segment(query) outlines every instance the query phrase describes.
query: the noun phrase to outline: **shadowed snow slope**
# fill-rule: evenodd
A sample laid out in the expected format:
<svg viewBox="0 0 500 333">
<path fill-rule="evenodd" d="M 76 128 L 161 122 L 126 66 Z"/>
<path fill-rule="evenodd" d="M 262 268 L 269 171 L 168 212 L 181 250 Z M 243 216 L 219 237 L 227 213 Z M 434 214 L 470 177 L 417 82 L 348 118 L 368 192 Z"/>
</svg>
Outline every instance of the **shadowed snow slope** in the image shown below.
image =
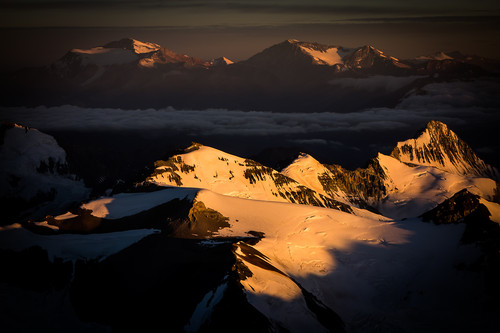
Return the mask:
<svg viewBox="0 0 500 333">
<path fill-rule="evenodd" d="M 78 259 L 90 260 L 95 259 L 101 260 L 110 255 L 118 252 L 128 247 L 132 244 L 149 235 L 156 231 L 152 229 L 141 229 L 110 233 L 86 235 L 76 234 L 62 234 L 49 236 L 45 235 L 36 234 L 23 228 L 19 225 L 13 225 L 0 230 L 0 248 L 20 251 L 37 245 L 48 252 L 49 260 L 53 261 L 57 258 L 76 261 Z"/>
<path fill-rule="evenodd" d="M 1 224 L 8 222 L 11 212 L 13 216 L 31 211 L 32 217 L 38 218 L 49 212 L 58 212 L 72 202 L 78 202 L 87 198 L 89 191 L 84 185 L 82 181 L 77 180 L 76 176 L 69 173 L 66 158 L 66 152 L 61 148 L 53 137 L 34 129 L 14 124 L 2 124 L 0 134 L 0 196 L 2 204 L 6 205 L 7 217 Z"/>
</svg>

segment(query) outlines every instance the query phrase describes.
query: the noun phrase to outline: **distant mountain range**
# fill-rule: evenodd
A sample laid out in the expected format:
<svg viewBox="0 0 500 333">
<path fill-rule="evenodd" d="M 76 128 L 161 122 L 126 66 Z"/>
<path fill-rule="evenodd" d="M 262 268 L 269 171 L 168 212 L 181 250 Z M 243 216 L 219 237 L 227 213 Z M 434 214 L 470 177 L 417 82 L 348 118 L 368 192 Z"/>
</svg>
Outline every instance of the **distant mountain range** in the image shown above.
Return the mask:
<svg viewBox="0 0 500 333">
<path fill-rule="evenodd" d="M 405 60 L 394 58 L 371 46 L 352 48 L 288 40 L 270 47 L 244 61 L 235 62 L 223 57 L 207 61 L 186 55 L 180 55 L 155 43 L 143 42 L 133 39 L 123 39 L 89 49 L 73 49 L 56 62 L 43 68 L 26 69 L 5 75 L 2 81 L 2 104 L 7 105 L 53 105 L 70 104 L 92 107 L 146 108 L 169 106 L 200 109 L 214 107 L 234 109 L 274 111 L 293 111 L 302 110 L 307 106 L 318 111 L 334 110 L 350 111 L 371 106 L 389 106 L 394 104 L 411 89 L 438 80 L 473 77 L 498 72 L 500 62 L 475 56 L 469 56 L 456 52 L 434 54 Z M 352 87 L 332 88 L 332 83 L 343 78 L 362 78 L 374 76 L 415 76 L 415 80 L 396 91 L 367 91 L 362 101 L 356 98 L 358 91 Z"/>
</svg>

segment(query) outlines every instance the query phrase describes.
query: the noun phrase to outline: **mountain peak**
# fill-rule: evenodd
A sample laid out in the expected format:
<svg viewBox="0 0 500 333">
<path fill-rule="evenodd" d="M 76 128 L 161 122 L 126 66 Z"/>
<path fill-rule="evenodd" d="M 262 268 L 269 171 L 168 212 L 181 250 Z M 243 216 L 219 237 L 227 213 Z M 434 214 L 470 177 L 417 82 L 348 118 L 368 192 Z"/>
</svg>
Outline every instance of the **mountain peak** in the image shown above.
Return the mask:
<svg viewBox="0 0 500 333">
<path fill-rule="evenodd" d="M 437 61 L 446 60 L 453 60 L 454 58 L 454 57 L 442 51 L 439 51 L 432 54 L 423 56 L 420 56 L 415 59 L 420 60 L 439 60 Z"/>
<path fill-rule="evenodd" d="M 496 179 L 499 171 L 487 164 L 477 156 L 470 146 L 461 139 L 445 124 L 439 121 L 431 120 L 417 137 L 405 141 L 399 142 L 390 155 L 402 162 L 420 165 L 432 166 L 455 174 L 468 175 L 483 177 L 487 177 Z"/>
<path fill-rule="evenodd" d="M 352 213 L 352 209 L 347 205 L 318 193 L 302 184 L 271 168 L 262 165 L 258 162 L 233 155 L 211 147 L 194 144 L 181 154 L 175 155 L 166 160 L 155 161 L 155 170 L 146 180 L 146 182 L 162 186 L 174 186 L 209 189 L 214 192 L 228 196 L 259 200 L 286 202 L 312 205 L 336 209 Z"/>
<path fill-rule="evenodd" d="M 425 129 L 429 131 L 436 131 L 434 132 L 441 131 L 448 131 L 454 134 L 456 134 L 450 130 L 446 124 L 440 121 L 435 120 L 431 120 L 426 124 L 426 128 Z"/>
<path fill-rule="evenodd" d="M 332 44 L 323 44 L 316 42 L 301 41 L 294 39 L 289 39 L 277 44 L 276 44 L 249 58 L 246 62 L 256 66 L 264 66 L 274 71 L 285 68 L 306 68 L 309 66 L 318 66 L 335 72 L 356 71 L 366 71 L 374 75 L 382 73 L 387 76 L 387 73 L 396 74 L 406 73 L 412 69 L 411 66 L 400 61 L 396 58 L 385 54 L 373 46 L 367 45 L 360 47 L 348 48 Z"/>
<path fill-rule="evenodd" d="M 308 168 L 310 167 L 317 168 L 323 165 L 315 159 L 315 158 L 310 155 L 306 153 L 301 152 L 298 156 L 289 166 L 299 166 L 302 168 Z M 285 174 L 287 172 L 283 172 L 288 168 L 286 168 L 281 172 Z"/>
<path fill-rule="evenodd" d="M 198 150 L 203 147 L 204 147 L 204 145 L 200 143 L 194 142 L 192 142 L 190 146 L 184 149 L 184 153 L 187 153 Z"/>
<path fill-rule="evenodd" d="M 230 65 L 234 63 L 233 61 L 225 57 L 221 57 L 214 59 L 211 61 L 211 65 L 214 66 L 225 66 Z"/>
<path fill-rule="evenodd" d="M 133 51 L 137 54 L 141 54 L 154 52 L 160 49 L 162 47 L 155 43 L 148 42 L 144 42 L 131 38 L 123 38 L 122 40 L 110 42 L 103 46 L 105 48 L 118 48 L 125 49 Z"/>
</svg>

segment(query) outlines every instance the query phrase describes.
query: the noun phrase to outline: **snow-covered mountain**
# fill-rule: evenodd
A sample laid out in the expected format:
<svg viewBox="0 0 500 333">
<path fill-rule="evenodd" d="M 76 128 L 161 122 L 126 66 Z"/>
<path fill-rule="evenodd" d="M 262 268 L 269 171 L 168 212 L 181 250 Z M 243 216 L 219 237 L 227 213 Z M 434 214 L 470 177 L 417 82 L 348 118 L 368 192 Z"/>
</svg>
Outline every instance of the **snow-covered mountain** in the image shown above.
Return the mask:
<svg viewBox="0 0 500 333">
<path fill-rule="evenodd" d="M 487 72 L 498 73 L 500 70 L 500 60 L 485 58 L 477 55 L 465 54 L 458 51 L 447 52 L 439 51 L 431 54 L 419 56 L 406 61 L 421 72 L 434 73 L 443 73 L 455 75 L 458 73 L 466 74 L 468 73 L 473 76 Z"/>
<path fill-rule="evenodd" d="M 56 212 L 67 208 L 68 204 L 86 199 L 91 190 L 84 186 L 83 182 L 69 172 L 65 151 L 61 148 L 53 137 L 33 129 L 16 124 L 2 123 L 0 134 L 0 200 L 7 213 L 1 224 L 5 224 L 21 214 L 34 218 L 39 218 L 50 212 Z"/>
<path fill-rule="evenodd" d="M 387 194 L 380 201 L 376 203 L 376 206 L 384 215 L 396 218 L 413 217 L 417 216 L 433 208 L 459 191 L 466 188 L 471 192 L 491 201 L 494 200 L 497 189 L 497 184 L 493 179 L 471 175 L 464 176 L 446 172 L 434 167 L 409 165 L 387 155 L 379 154 L 377 160 L 383 169 L 386 176 L 383 183 Z"/>
<path fill-rule="evenodd" d="M 32 331 L 35 322 L 39 328 L 88 331 L 125 330 L 164 330 L 186 332 L 232 331 L 239 325 L 244 325 L 243 331 L 336 332 L 350 331 L 369 332 L 378 331 L 395 332 L 493 330 L 498 309 L 493 306 L 500 294 L 497 282 L 500 277 L 500 210 L 497 182 L 475 172 L 479 169 L 439 168 L 426 160 L 420 165 L 379 153 L 365 169 L 351 171 L 338 166 L 323 165 L 310 155 L 302 154 L 280 173 L 255 162 L 195 143 L 183 153 L 155 163 L 154 171 L 124 192 L 84 201 L 65 212 L 54 211 L 43 219 L 0 227 L 0 256 L 4 270 L 0 278 L 0 292 L 9 305 L 2 308 L 0 326 L 4 330 Z M 2 163 L 23 157 L 22 163 L 6 166 L 6 170 L 41 168 L 59 177 L 66 156 L 49 135 L 17 126 L 3 128 Z M 459 154 L 460 139 L 442 123 L 430 122 L 425 132 L 431 137 L 438 136 L 429 147 L 468 165 L 471 160 Z M 26 313 L 53 320 L 24 320 Z M 378 210 L 379 214 L 365 210 L 370 206 Z M 50 181 L 59 185 L 60 178 Z"/>
<path fill-rule="evenodd" d="M 386 55 L 381 51 L 377 49 L 372 46 L 364 46 L 357 49 L 351 54 L 344 59 L 344 66 L 349 69 L 363 69 L 386 70 L 390 68 L 409 69 L 412 67 L 402 62 L 398 59 L 394 57 Z"/>
<path fill-rule="evenodd" d="M 425 56 L 420 56 L 414 59 L 404 60 L 388 55 L 372 46 L 350 47 L 337 46 L 290 39 L 274 45 L 239 63 L 265 68 L 300 67 L 315 65 L 330 67 L 336 72 L 351 72 L 372 74 L 389 74 L 394 73 L 409 74 L 423 71 L 422 63 L 447 61 L 474 64 L 476 65 L 489 60 L 476 56 L 467 56 L 457 52 L 438 52 Z M 225 57 L 216 58 L 211 61 L 206 61 L 193 57 L 178 54 L 155 43 L 141 41 L 131 38 L 126 38 L 103 45 L 87 49 L 76 48 L 71 50 L 52 66 L 60 75 L 69 76 L 74 76 L 80 71 L 88 70 L 87 66 L 96 66 L 101 70 L 107 66 L 114 66 L 134 63 L 140 68 L 154 68 L 159 69 L 164 64 L 180 64 L 186 68 L 205 68 L 229 65 L 235 63 Z M 433 70 L 439 69 L 434 64 Z"/>
<path fill-rule="evenodd" d="M 440 51 L 427 55 L 422 55 L 415 58 L 414 60 L 423 62 L 432 61 L 456 61 L 460 62 L 473 64 L 477 65 L 486 69 L 491 66 L 495 66 L 495 63 L 498 70 L 498 60 L 490 59 L 485 58 L 477 55 L 465 54 L 459 51 L 443 52 L 445 51 Z"/>
<path fill-rule="evenodd" d="M 366 70 L 372 71 L 400 69 L 410 69 L 410 66 L 401 62 L 396 58 L 386 55 L 381 51 L 371 46 L 366 46 L 355 48 L 347 48 L 340 46 L 326 45 L 317 43 L 305 42 L 291 39 L 270 47 L 248 59 L 246 62 L 257 66 L 300 67 L 311 65 L 329 66 L 338 72 Z"/>
<path fill-rule="evenodd" d="M 142 54 L 151 53 L 159 50 L 162 47 L 158 44 L 149 42 L 144 42 L 131 38 L 125 38 L 118 41 L 113 41 L 106 44 L 101 48 L 108 49 L 115 49 L 130 50 L 137 54 Z"/>
<path fill-rule="evenodd" d="M 338 165 L 324 165 L 308 154 L 302 154 L 297 158 L 291 164 L 282 170 L 281 173 L 304 184 L 310 188 L 331 198 L 363 209 L 374 210 L 374 203 L 382 199 L 386 194 L 386 189 L 384 185 L 384 180 L 386 177 L 383 170 L 375 158 L 366 169 L 360 169 L 353 171 L 345 169 Z"/>
<path fill-rule="evenodd" d="M 422 135 L 417 138 L 398 143 L 390 156 L 379 153 L 377 157 L 372 160 L 367 168 L 351 171 L 336 165 L 323 165 L 308 155 L 301 155 L 289 166 L 281 172 L 287 176 L 297 180 L 314 190 L 337 200 L 362 208 L 374 207 L 383 214 L 394 218 L 415 217 L 434 207 L 465 187 L 473 193 L 491 201 L 495 199 L 497 188 L 497 170 L 486 164 L 473 152 L 471 148 L 444 124 L 437 121 L 430 121 Z"/>
<path fill-rule="evenodd" d="M 219 194 L 251 199 L 308 204 L 339 209 L 356 213 L 360 211 L 350 206 L 368 210 L 393 218 L 405 218 L 418 216 L 434 207 L 464 188 L 488 201 L 493 201 L 497 193 L 496 169 L 486 164 L 473 152 L 474 151 L 444 124 L 436 121 L 431 121 L 427 126 L 424 137 L 399 143 L 390 156 L 379 153 L 365 169 L 348 170 L 336 165 L 323 165 L 308 154 L 302 154 L 287 167 L 280 172 L 264 166 L 254 161 L 231 155 L 215 149 L 197 144 L 187 149 L 185 154 L 172 156 L 168 161 L 156 161 L 154 171 L 146 181 L 163 186 L 177 186 L 209 189 Z M 418 158 L 396 153 L 402 149 L 406 152 L 415 150 Z M 419 148 L 411 150 L 408 142 Z M 430 155 L 422 158 L 423 152 Z"/>
<path fill-rule="evenodd" d="M 213 59 L 210 63 L 212 66 L 225 66 L 230 65 L 235 63 L 231 60 L 225 57 L 220 57 L 218 58 Z"/>
<path fill-rule="evenodd" d="M 186 149 L 186 153 L 172 156 L 166 161 L 155 161 L 155 170 L 146 181 L 163 186 L 179 186 L 209 189 L 220 194 L 248 199 L 272 201 L 298 203 L 332 208 L 352 212 L 351 208 L 347 205 L 318 193 L 271 168 L 264 166 L 257 162 L 229 154 L 216 149 L 198 144 L 194 144 Z"/>
<path fill-rule="evenodd" d="M 310 168 L 311 161 L 320 164 L 311 157 L 301 156 L 281 172 L 293 179 L 298 179 L 312 189 L 344 203 L 367 209 L 375 209 L 383 215 L 395 218 L 415 217 L 434 207 L 458 191 L 464 188 L 489 200 L 493 200 L 497 189 L 497 183 L 492 179 L 473 175 L 466 176 L 446 172 L 434 167 L 426 166 L 409 165 L 389 156 L 379 153 L 377 157 L 372 160 L 367 168 L 351 171 L 336 165 L 322 165 L 316 168 Z"/>
<path fill-rule="evenodd" d="M 66 235 L 50 236 L 37 235 L 18 227 L 0 229 L 0 248 L 14 248 L 18 251 L 37 245 L 49 252 L 50 262 L 56 262 L 60 258 L 74 261 L 77 267 L 70 291 L 74 307 L 86 319 L 115 327 L 157 326 L 171 329 L 175 327 L 188 332 L 226 330 L 235 325 L 218 317 L 252 318 L 252 330 L 286 329 L 291 332 L 302 332 L 308 330 L 331 332 L 359 330 L 368 332 L 373 324 L 393 330 L 460 327 L 480 315 L 479 328 L 488 330 L 494 322 L 482 315 L 480 304 L 484 301 L 483 285 L 473 282 L 479 273 L 461 274 L 456 268 L 458 264 L 467 266 L 483 256 L 478 250 L 460 243 L 465 227 L 459 224 L 440 226 L 424 223 L 419 219 L 400 221 L 376 218 L 372 215 L 360 216 L 326 208 L 279 202 L 245 199 L 218 194 L 209 190 L 172 187 L 151 192 L 124 193 L 85 203 L 77 214 L 69 213 L 44 221 L 55 229 L 83 231 L 77 227 L 99 218 L 102 234 L 83 236 Z M 144 324 L 144 318 L 158 312 L 148 300 L 165 295 L 177 296 L 186 301 L 164 304 L 162 322 L 154 316 Z M 429 312 L 428 307 L 453 309 L 441 313 Z M 99 261 L 77 261 L 96 257 Z M 143 305 L 137 310 L 134 301 Z M 457 298 L 457 287 L 462 291 Z"/>
<path fill-rule="evenodd" d="M 85 75 L 93 74 L 93 76 L 85 82 L 87 84 L 98 78 L 108 69 L 113 66 L 133 65 L 138 68 L 157 68 L 167 64 L 175 64 L 187 68 L 205 68 L 209 66 L 209 63 L 193 57 L 178 54 L 155 43 L 143 42 L 130 38 L 126 38 L 121 40 L 108 43 L 104 45 L 88 49 L 72 49 L 52 66 L 58 75 L 65 77 L 78 77 Z"/>
<path fill-rule="evenodd" d="M 354 50 L 341 48 L 337 46 L 325 45 L 317 43 L 303 42 L 294 39 L 290 39 L 278 44 L 272 46 L 249 58 L 246 62 L 258 66 L 267 66 L 271 67 L 276 66 L 282 67 L 316 65 L 322 65 L 333 66 L 343 63 L 343 58 L 347 55 L 352 54 Z"/>
<path fill-rule="evenodd" d="M 453 57 L 442 51 L 440 51 L 432 54 L 423 56 L 419 56 L 414 59 L 419 60 L 423 60 L 423 61 L 427 60 L 440 60 L 438 61 L 446 60 L 450 60 L 454 59 Z"/>
<path fill-rule="evenodd" d="M 477 156 L 470 146 L 462 140 L 442 122 L 436 121 L 432 121 L 427 124 L 425 129 L 415 138 L 398 143 L 392 152 L 391 156 L 403 162 L 418 165 L 432 166 L 448 172 L 463 175 L 485 177 L 495 179 L 499 178 L 498 170 L 487 164 Z"/>
</svg>

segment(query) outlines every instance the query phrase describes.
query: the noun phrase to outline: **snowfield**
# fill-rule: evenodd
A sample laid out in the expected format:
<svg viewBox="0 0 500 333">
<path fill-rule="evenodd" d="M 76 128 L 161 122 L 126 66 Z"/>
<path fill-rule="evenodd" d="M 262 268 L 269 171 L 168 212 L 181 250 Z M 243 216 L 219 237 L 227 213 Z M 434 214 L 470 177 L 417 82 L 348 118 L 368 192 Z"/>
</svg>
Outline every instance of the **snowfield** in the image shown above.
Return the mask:
<svg viewBox="0 0 500 333">
<path fill-rule="evenodd" d="M 240 281 L 249 302 L 268 318 L 293 332 L 302 332 L 313 326 L 318 331 L 325 331 L 307 305 L 301 288 L 308 290 L 321 302 L 339 314 L 349 330 L 368 325 L 375 319 L 381 325 L 390 325 L 412 332 L 431 330 L 443 324 L 459 327 L 478 313 L 474 310 L 481 305 L 481 284 L 476 273 L 455 270 L 456 264 L 472 262 L 480 257 L 480 251 L 472 245 L 461 245 L 460 241 L 465 225 L 436 225 L 416 219 L 401 221 L 374 218 L 381 216 L 375 214 L 359 216 L 332 209 L 285 203 L 244 199 L 218 194 L 208 190 L 172 188 L 149 193 L 120 194 L 112 198 L 101 198 L 85 205 L 99 217 L 116 218 L 145 210 L 167 201 L 188 196 L 229 218 L 229 226 L 220 230 L 212 237 L 221 238 L 247 237 L 258 232 L 264 237 L 254 245 L 236 242 L 235 255 L 251 272 L 251 276 Z M 18 250 L 37 245 L 47 250 L 52 261 L 56 257 L 67 259 L 102 259 L 127 247 L 156 231 L 143 229 L 92 235 L 37 235 L 16 225 L 0 230 L 0 247 Z M 196 331 L 212 310 L 198 309 L 186 327 L 186 331 Z M 211 309 L 223 295 L 225 287 L 221 286 L 201 302 L 207 309 Z M 69 213 L 56 218 L 61 219 L 70 218 Z M 435 311 L 448 308 L 437 317 Z"/>
<path fill-rule="evenodd" d="M 491 200 L 495 194 L 496 186 L 496 182 L 489 178 L 473 176 L 465 176 L 453 173 L 443 171 L 434 167 L 422 166 L 411 167 L 387 155 L 379 154 L 378 160 L 388 176 L 388 178 L 385 183 L 389 193 L 384 201 L 377 204 L 377 208 L 381 211 L 383 215 L 394 218 L 416 217 L 433 208 L 459 191 L 465 188 L 472 193 Z"/>
<path fill-rule="evenodd" d="M 330 48 L 325 51 L 319 51 L 308 48 L 303 46 L 299 46 L 302 50 L 311 56 L 314 60 L 316 64 L 319 64 L 332 66 L 336 64 L 340 64 L 343 63 L 342 58 L 347 54 L 351 53 L 353 52 L 343 52 L 338 49 L 340 48 Z"/>
<path fill-rule="evenodd" d="M 182 164 L 195 167 L 193 171 L 181 173 L 182 177 L 181 181 L 183 187 L 195 187 L 208 189 L 221 194 L 249 199 L 279 201 L 286 202 L 286 200 L 278 196 L 272 195 L 272 192 L 277 192 L 276 186 L 272 180 L 260 181 L 252 184 L 244 175 L 247 168 L 245 159 L 207 146 L 198 147 L 200 148 L 182 155 Z M 159 185 L 176 185 L 176 181 L 170 180 L 165 174 L 159 174 L 151 177 L 152 182 Z M 160 172 L 168 167 L 157 167 Z"/>
<path fill-rule="evenodd" d="M 303 311 L 303 301 L 294 280 L 311 291 L 325 304 L 336 311 L 351 328 L 363 323 L 372 316 L 384 317 L 386 322 L 397 322 L 402 328 L 416 332 L 431 328 L 439 322 L 432 311 L 445 307 L 450 307 L 450 301 L 458 297 L 469 299 L 471 303 L 466 306 L 451 306 L 450 311 L 456 311 L 464 318 L 470 318 L 470 311 L 480 304 L 481 285 L 474 274 L 457 271 L 454 266 L 461 262 L 469 262 L 478 258 L 480 252 L 472 246 L 459 245 L 464 229 L 464 225 L 437 226 L 417 219 L 402 221 L 380 221 L 325 208 L 316 208 L 300 205 L 249 200 L 229 197 L 204 190 L 197 195 L 197 200 L 229 217 L 231 227 L 220 230 L 219 237 L 246 236 L 249 231 L 264 232 L 264 238 L 253 247 L 265 256 L 263 260 L 285 274 L 253 265 L 252 260 L 246 261 L 240 249 L 236 254 L 254 274 L 242 282 L 250 302 L 263 312 L 293 331 L 302 332 L 290 317 L 301 312 L 301 321 L 307 323 L 307 311 Z M 462 288 L 462 295 L 456 295 L 456 288 Z M 450 312 L 448 320 L 454 320 L 454 314 Z M 420 318 L 424 324 L 420 325 L 414 318 Z"/>
</svg>

